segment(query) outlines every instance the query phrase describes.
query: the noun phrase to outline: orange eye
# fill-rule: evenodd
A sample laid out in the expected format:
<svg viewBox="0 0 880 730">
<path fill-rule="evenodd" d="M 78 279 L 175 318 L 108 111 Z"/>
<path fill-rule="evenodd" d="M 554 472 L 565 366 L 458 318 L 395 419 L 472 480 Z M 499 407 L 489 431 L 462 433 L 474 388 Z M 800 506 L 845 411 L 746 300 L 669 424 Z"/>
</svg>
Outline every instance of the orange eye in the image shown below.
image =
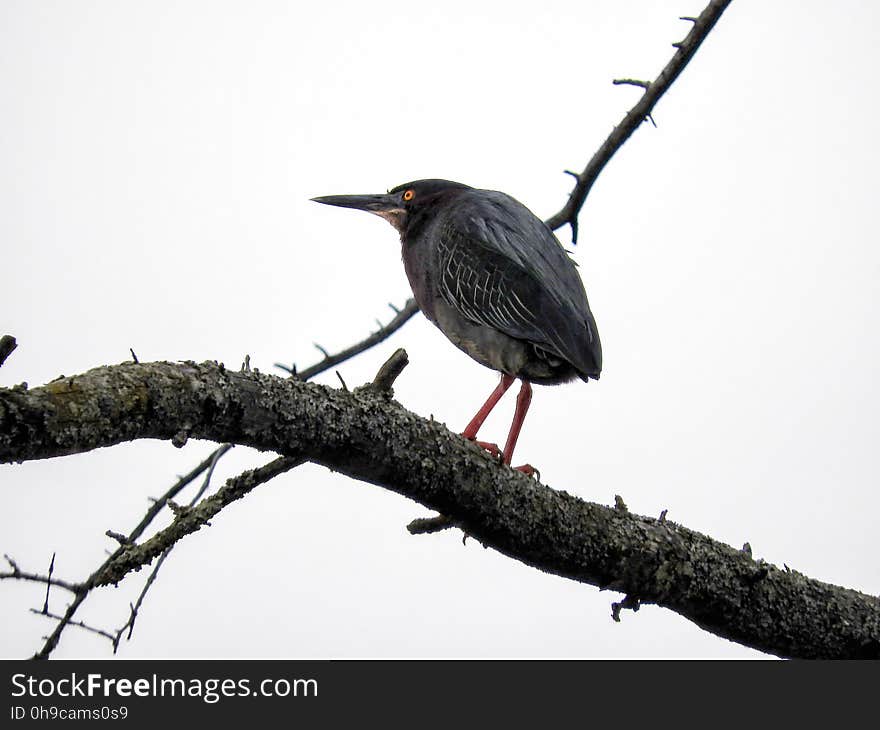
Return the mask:
<svg viewBox="0 0 880 730">
<path fill-rule="evenodd" d="M 402 197 L 405 202 L 409 202 L 410 201 L 414 198 L 415 194 L 414 190 L 410 189 L 409 189 L 404 192 L 404 193 Z"/>
</svg>

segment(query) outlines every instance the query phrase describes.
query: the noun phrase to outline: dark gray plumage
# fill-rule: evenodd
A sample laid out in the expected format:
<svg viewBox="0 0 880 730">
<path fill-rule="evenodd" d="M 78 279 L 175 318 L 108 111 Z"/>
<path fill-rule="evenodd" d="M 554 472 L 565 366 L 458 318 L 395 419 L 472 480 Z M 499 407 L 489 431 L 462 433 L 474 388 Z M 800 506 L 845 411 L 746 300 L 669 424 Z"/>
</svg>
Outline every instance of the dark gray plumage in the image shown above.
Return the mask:
<svg viewBox="0 0 880 730">
<path fill-rule="evenodd" d="M 555 384 L 577 379 L 598 379 L 603 361 L 598 332 L 581 279 L 573 262 L 550 229 L 520 202 L 501 192 L 476 189 L 451 181 L 430 179 L 406 183 L 384 194 L 316 197 L 317 202 L 369 211 L 388 220 L 401 234 L 403 263 L 414 295 L 424 314 L 457 346 L 483 365 L 502 372 L 502 382 L 463 434 L 475 439 L 477 429 L 515 378 L 523 379 L 523 388 L 504 456 L 508 464 L 531 394 L 528 383 Z"/>
</svg>

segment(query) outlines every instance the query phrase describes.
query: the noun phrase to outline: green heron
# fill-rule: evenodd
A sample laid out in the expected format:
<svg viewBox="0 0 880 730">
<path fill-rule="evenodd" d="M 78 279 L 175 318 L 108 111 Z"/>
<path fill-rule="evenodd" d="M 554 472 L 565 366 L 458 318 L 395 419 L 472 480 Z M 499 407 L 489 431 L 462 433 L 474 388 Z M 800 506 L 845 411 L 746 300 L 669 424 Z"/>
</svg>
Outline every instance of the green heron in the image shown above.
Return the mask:
<svg viewBox="0 0 880 730">
<path fill-rule="evenodd" d="M 503 453 L 493 444 L 477 441 L 509 464 L 531 400 L 531 383 L 554 384 L 600 378 L 602 355 L 598 332 L 582 282 L 570 257 L 548 226 L 521 203 L 506 194 L 439 179 L 427 179 L 403 184 L 384 194 L 329 196 L 314 198 L 315 202 L 367 211 L 385 219 L 400 232 L 404 266 L 415 298 L 425 316 L 454 344 L 478 362 L 501 373 L 501 381 L 461 435 L 475 441 L 479 428 L 516 378 L 522 381 L 514 416 Z M 530 465 L 516 467 L 529 474 L 535 471 Z"/>
</svg>

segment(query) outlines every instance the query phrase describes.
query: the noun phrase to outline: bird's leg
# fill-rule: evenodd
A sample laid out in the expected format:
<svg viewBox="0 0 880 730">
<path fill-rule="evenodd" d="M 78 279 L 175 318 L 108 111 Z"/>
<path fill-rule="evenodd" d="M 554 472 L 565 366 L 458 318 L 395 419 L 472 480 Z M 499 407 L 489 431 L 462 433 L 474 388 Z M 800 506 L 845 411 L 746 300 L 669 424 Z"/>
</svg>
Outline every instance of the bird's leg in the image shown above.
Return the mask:
<svg viewBox="0 0 880 730">
<path fill-rule="evenodd" d="M 514 377 L 506 374 L 502 374 L 500 383 L 495 389 L 464 430 L 461 435 L 468 440 L 475 440 L 478 432 L 485 420 L 504 394 L 510 387 L 514 381 Z"/>
<path fill-rule="evenodd" d="M 532 394 L 532 389 L 529 381 L 523 380 L 521 388 L 517 397 L 515 413 L 505 446 L 503 454 L 503 460 L 505 464 L 511 465 L 512 455 L 515 447 L 525 418 L 531 402 Z M 536 470 L 529 465 L 515 468 L 529 475 L 533 474 Z"/>
</svg>

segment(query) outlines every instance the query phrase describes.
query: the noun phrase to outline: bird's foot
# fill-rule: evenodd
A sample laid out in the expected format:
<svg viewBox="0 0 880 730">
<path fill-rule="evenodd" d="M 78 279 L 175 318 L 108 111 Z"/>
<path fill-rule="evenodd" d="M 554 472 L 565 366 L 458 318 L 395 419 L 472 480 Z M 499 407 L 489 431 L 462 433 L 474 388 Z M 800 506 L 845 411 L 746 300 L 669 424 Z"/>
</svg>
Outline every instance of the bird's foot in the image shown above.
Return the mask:
<svg viewBox="0 0 880 730">
<path fill-rule="evenodd" d="M 503 455 L 501 450 L 498 445 L 490 442 L 486 442 L 477 440 L 474 440 L 474 443 L 490 453 L 492 456 L 500 459 Z"/>
<path fill-rule="evenodd" d="M 540 471 L 528 463 L 523 465 L 512 468 L 523 473 L 531 477 L 535 477 L 537 481 L 540 481 Z"/>
</svg>

